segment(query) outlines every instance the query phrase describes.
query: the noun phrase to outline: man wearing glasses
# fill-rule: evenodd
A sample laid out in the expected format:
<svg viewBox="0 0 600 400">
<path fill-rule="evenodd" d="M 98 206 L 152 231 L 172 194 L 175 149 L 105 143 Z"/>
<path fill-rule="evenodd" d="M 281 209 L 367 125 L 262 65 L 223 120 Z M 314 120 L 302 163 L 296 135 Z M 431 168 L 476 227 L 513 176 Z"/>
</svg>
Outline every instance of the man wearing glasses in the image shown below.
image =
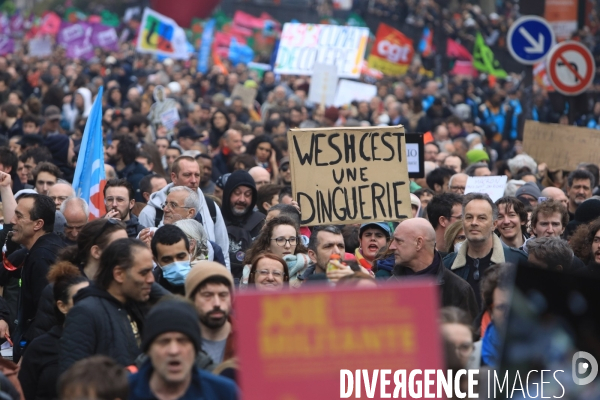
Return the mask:
<svg viewBox="0 0 600 400">
<path fill-rule="evenodd" d="M 479 309 L 472 289 L 468 283 L 461 279 L 445 268 L 440 253 L 435 248 L 436 232 L 428 221 L 422 218 L 406 219 L 398 225 L 394 233 L 389 249 L 393 251 L 396 265 L 393 270 L 393 275 L 389 280 L 402 280 L 412 276 L 433 276 L 440 287 L 441 307 L 453 306 L 463 309 L 473 319 L 477 317 Z"/>
<path fill-rule="evenodd" d="M 111 179 L 106 184 L 104 191 L 104 198 L 106 210 L 105 218 L 114 218 L 124 222 L 126 225 L 127 234 L 129 238 L 135 238 L 145 228 L 139 222 L 137 217 L 130 212 L 135 205 L 134 190 L 132 184 L 126 179 Z"/>
<path fill-rule="evenodd" d="M 479 193 L 472 193 L 465 196 L 463 200 L 463 228 L 467 239 L 457 253 L 452 253 L 446 256 L 443 261 L 445 266 L 469 283 L 475 292 L 477 302 L 481 307 L 480 284 L 481 276 L 490 265 L 505 263 L 511 263 L 517 265 L 522 261 L 526 261 L 527 257 L 523 251 L 506 246 L 494 233 L 497 224 L 498 214 L 498 208 L 488 195 Z"/>
</svg>

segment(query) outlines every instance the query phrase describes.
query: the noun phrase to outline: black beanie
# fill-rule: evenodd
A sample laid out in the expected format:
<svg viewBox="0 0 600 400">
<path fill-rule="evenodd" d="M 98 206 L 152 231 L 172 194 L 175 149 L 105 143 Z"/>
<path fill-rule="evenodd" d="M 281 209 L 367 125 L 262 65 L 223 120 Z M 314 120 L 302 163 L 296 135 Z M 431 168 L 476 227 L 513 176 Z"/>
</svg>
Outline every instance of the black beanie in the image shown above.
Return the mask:
<svg viewBox="0 0 600 400">
<path fill-rule="evenodd" d="M 177 299 L 167 299 L 160 302 L 153 307 L 148 314 L 145 321 L 142 342 L 142 351 L 147 352 L 153 341 L 160 335 L 169 332 L 178 332 L 187 335 L 193 343 L 197 352 L 201 350 L 201 336 L 198 316 L 195 307 L 185 301 Z"/>
</svg>

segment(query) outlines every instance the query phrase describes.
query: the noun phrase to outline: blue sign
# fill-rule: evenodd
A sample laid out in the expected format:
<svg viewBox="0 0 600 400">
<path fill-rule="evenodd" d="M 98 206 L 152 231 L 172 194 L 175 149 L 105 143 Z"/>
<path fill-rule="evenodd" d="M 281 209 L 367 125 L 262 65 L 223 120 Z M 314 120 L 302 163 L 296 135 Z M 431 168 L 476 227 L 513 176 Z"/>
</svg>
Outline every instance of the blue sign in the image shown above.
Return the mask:
<svg viewBox="0 0 600 400">
<path fill-rule="evenodd" d="M 544 59 L 555 43 L 555 36 L 552 28 L 545 19 L 537 16 L 524 16 L 515 21 L 509 29 L 507 37 L 508 49 L 513 58 L 525 65 L 531 65 Z"/>
</svg>

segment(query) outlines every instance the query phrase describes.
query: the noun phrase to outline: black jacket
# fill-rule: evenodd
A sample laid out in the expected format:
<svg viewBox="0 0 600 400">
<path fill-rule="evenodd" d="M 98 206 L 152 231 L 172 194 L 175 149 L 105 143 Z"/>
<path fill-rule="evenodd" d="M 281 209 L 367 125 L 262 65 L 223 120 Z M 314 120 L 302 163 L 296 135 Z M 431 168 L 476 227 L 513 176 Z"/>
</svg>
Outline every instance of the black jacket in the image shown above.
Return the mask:
<svg viewBox="0 0 600 400">
<path fill-rule="evenodd" d="M 138 341 L 142 334 L 144 317 L 149 305 L 131 302 L 126 304 L 121 303 L 106 291 L 94 285 L 79 291 L 74 299 L 75 305 L 69 312 L 66 319 L 63 335 L 60 341 L 59 373 L 65 372 L 73 363 L 96 354 L 108 355 L 124 367 L 133 364 L 141 352 Z M 132 327 L 132 322 L 136 323 L 140 335 L 137 339 Z"/>
<path fill-rule="evenodd" d="M 130 215 L 130 219 L 124 223 L 126 223 L 126 231 L 129 238 L 137 238 L 138 235 L 145 227 L 139 224 L 139 220 L 138 219 L 135 215 L 131 214 Z"/>
<path fill-rule="evenodd" d="M 142 197 L 141 193 L 139 193 L 139 184 L 141 180 L 144 176 L 148 175 L 150 173 L 142 165 L 135 161 L 128 165 L 122 170 L 117 172 L 118 177 L 122 179 L 126 179 L 133 187 L 134 193 L 136 193 L 135 201 L 145 201 Z"/>
<path fill-rule="evenodd" d="M 23 355 L 23 359 L 18 377 L 24 394 L 25 400 L 52 400 L 57 398 L 57 384 L 59 376 L 58 370 L 59 352 L 59 340 L 62 334 L 62 327 L 56 324 L 49 332 L 32 341 Z"/>
<path fill-rule="evenodd" d="M 57 253 L 66 245 L 58 235 L 50 233 L 42 236 L 36 241 L 29 251 L 25 259 L 23 267 L 21 269 L 21 289 L 19 300 L 16 335 L 15 339 L 15 343 L 28 339 L 27 332 L 32 321 L 36 314 L 38 305 L 44 288 L 48 285 L 48 281 L 46 277 L 50 267 L 55 261 Z M 20 351 L 17 349 L 16 360 L 20 357 Z M 14 347 L 18 349 L 19 345 Z"/>
<path fill-rule="evenodd" d="M 429 271 L 429 275 L 434 276 L 440 288 L 441 307 L 454 306 L 462 309 L 468 313 L 472 320 L 477 317 L 479 312 L 477 303 L 474 292 L 469 283 L 444 267 L 440 253 L 435 251 L 434 259 L 431 265 L 427 268 Z M 414 274 L 411 270 L 400 265 L 396 265 L 393 271 L 393 275 L 389 280 L 401 280 L 411 276 L 423 276 L 423 274 L 419 275 Z"/>
</svg>

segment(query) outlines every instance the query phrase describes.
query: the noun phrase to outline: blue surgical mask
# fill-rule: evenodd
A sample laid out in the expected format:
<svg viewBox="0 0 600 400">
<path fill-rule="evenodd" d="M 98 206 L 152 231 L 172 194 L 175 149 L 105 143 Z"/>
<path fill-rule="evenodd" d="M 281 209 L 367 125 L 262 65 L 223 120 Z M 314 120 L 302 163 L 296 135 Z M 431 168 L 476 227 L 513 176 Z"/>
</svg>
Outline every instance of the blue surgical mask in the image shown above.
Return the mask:
<svg viewBox="0 0 600 400">
<path fill-rule="evenodd" d="M 191 269 L 190 260 L 184 261 L 177 261 L 162 267 L 163 277 L 170 283 L 174 285 L 179 286 L 184 285 L 187 275 Z"/>
</svg>

